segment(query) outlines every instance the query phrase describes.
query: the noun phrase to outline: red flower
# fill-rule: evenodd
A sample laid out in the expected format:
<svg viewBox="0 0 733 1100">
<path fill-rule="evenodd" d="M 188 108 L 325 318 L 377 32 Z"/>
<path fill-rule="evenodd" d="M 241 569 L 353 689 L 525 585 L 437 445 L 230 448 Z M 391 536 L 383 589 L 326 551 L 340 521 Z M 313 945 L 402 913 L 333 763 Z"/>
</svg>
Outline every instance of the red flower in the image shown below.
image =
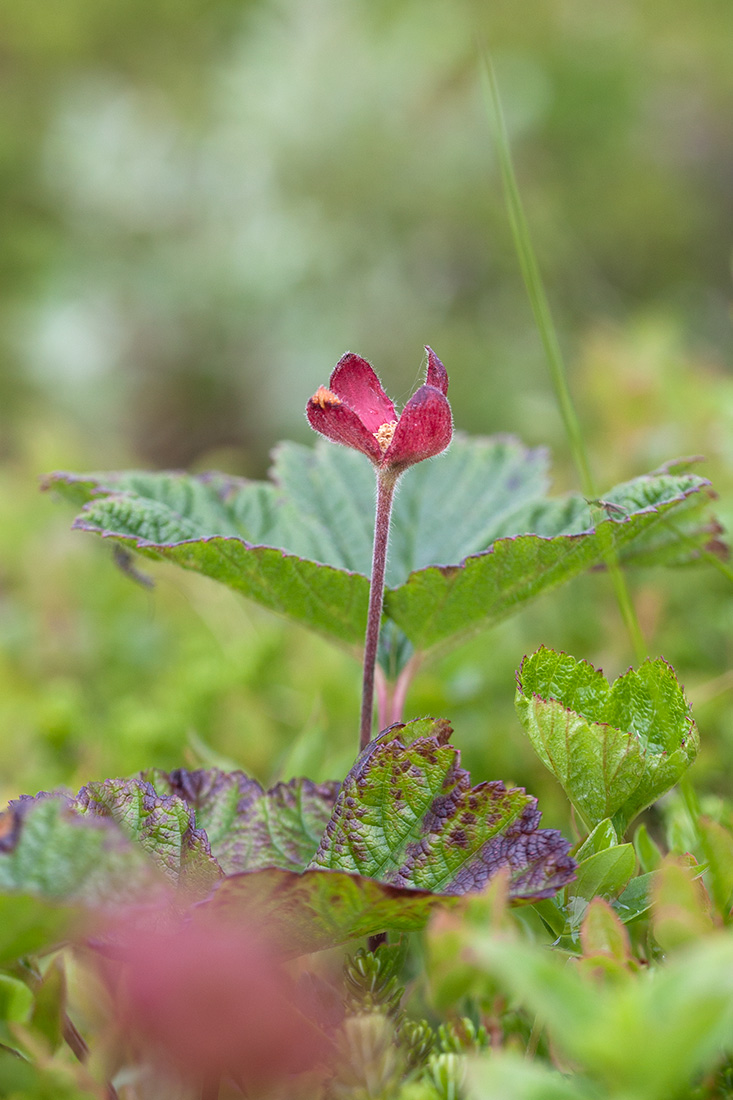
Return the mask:
<svg viewBox="0 0 733 1100">
<path fill-rule="evenodd" d="M 182 1081 L 211 1080 L 228 1074 L 259 1095 L 259 1089 L 283 1083 L 289 1076 L 307 1070 L 328 1057 L 330 1045 L 311 999 L 287 974 L 275 950 L 252 928 L 203 921 L 195 925 L 172 925 L 163 930 L 139 929 L 116 936 L 117 953 L 122 964 L 121 983 L 113 988 L 120 1033 L 138 1049 L 141 1056 Z M 107 978 L 113 977 L 109 961 L 105 959 Z"/>
<path fill-rule="evenodd" d="M 426 383 L 413 394 L 399 417 L 390 398 L 386 395 L 376 374 L 368 362 L 356 354 L 348 353 L 342 357 L 331 375 L 328 389 L 321 386 L 308 402 L 306 413 L 311 427 L 333 441 L 356 449 L 367 455 L 379 471 L 390 471 L 395 477 L 409 466 L 441 452 L 449 445 L 452 435 L 452 415 L 447 399 L 448 375 L 442 363 L 430 348 L 426 348 L 428 359 Z"/>
</svg>

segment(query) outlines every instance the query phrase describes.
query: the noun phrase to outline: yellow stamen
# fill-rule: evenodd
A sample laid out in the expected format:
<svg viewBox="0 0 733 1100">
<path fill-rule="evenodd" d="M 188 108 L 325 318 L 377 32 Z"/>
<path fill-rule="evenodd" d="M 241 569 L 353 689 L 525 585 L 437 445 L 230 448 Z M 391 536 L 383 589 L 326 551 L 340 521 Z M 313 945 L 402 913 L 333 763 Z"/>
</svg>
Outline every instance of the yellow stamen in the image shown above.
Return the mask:
<svg viewBox="0 0 733 1100">
<path fill-rule="evenodd" d="M 323 410 L 328 406 L 334 406 L 342 403 L 339 398 L 324 386 L 320 386 L 311 399 L 311 402 L 317 405 Z"/>
<path fill-rule="evenodd" d="M 397 421 L 383 423 L 377 431 L 373 433 L 379 445 L 381 451 L 384 453 L 390 444 L 392 440 L 397 425 Z"/>
</svg>

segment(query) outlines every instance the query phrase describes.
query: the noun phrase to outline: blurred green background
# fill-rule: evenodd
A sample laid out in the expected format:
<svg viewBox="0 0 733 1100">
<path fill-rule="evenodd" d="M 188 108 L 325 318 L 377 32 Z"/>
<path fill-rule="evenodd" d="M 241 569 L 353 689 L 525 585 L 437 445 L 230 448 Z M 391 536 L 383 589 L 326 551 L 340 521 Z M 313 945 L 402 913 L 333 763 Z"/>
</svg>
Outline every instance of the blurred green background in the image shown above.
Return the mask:
<svg viewBox="0 0 733 1100">
<path fill-rule="evenodd" d="M 728 0 L 619 0 L 599 6 L 580 0 L 492 0 L 235 0 L 5 0 L 0 13 L 0 797 L 158 765 L 226 761 L 267 780 L 305 770 L 317 778 L 340 777 L 353 759 L 360 673 L 352 659 L 205 581 L 159 565 L 151 593 L 114 569 L 108 548 L 68 529 L 70 511 L 37 493 L 37 476 L 49 469 L 214 467 L 261 478 L 278 438 L 308 439 L 304 403 L 347 347 L 372 360 L 394 398 L 404 401 L 419 379 L 423 343 L 431 343 L 449 368 L 456 427 L 476 433 L 509 432 L 552 448 L 559 491 L 576 484 L 516 260 L 481 91 L 476 42 L 488 41 L 494 57 L 520 183 L 601 489 L 682 454 L 705 454 L 723 522 L 733 517 L 733 380 L 730 373 L 733 182 L 733 8 Z M 606 577 L 595 575 L 545 598 L 510 623 L 423 669 L 409 694 L 408 713 L 446 714 L 475 777 L 521 782 L 540 794 L 550 823 L 566 826 L 564 802 L 534 759 L 513 714 L 513 672 L 524 653 L 542 642 L 590 659 L 615 676 L 632 657 Z M 695 703 L 704 749 L 694 773 L 701 789 L 724 793 L 733 756 L 733 584 L 706 567 L 634 574 L 630 581 L 649 649 L 672 660 Z"/>
</svg>

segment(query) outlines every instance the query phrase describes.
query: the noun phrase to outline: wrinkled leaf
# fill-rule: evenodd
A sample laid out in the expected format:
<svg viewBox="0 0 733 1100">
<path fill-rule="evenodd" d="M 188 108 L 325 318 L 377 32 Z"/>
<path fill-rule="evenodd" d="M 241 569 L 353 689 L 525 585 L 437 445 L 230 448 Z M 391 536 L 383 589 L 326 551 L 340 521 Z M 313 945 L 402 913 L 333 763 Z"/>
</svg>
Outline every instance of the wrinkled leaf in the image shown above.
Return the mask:
<svg viewBox="0 0 733 1100">
<path fill-rule="evenodd" d="M 347 941 L 388 930 L 413 931 L 423 927 L 436 905 L 451 903 L 449 899 L 418 890 L 400 888 L 348 873 L 313 869 L 300 874 L 278 868 L 228 876 L 217 886 L 208 900 L 199 904 L 193 912 L 205 919 L 210 915 L 236 921 L 246 920 L 262 927 L 279 940 L 285 953 L 296 955 L 325 949 Z"/>
<path fill-rule="evenodd" d="M 143 774 L 159 792 L 179 796 L 195 814 L 196 827 L 205 831 L 213 855 L 226 874 L 276 867 L 297 871 L 304 870 L 314 853 L 331 814 L 338 789 L 337 783 L 316 784 L 307 779 L 297 778 L 264 791 L 260 784 L 239 771 L 225 772 L 215 769 L 191 771 L 178 769 L 170 773 L 152 771 Z"/>
<path fill-rule="evenodd" d="M 706 504 L 706 480 L 687 474 L 659 473 L 620 486 L 606 495 L 613 511 L 589 504 L 580 496 L 548 501 L 545 453 L 528 450 L 514 439 L 470 439 L 457 437 L 449 451 L 406 472 L 395 500 L 384 612 L 400 628 L 389 644 L 405 660 L 405 636 L 416 650 L 492 625 L 541 592 L 602 561 L 606 542 L 593 528 L 600 518 L 622 558 L 650 561 L 693 560 L 711 533 L 700 513 Z M 365 627 L 373 531 L 374 482 L 372 469 L 362 456 L 320 441 L 313 449 L 286 443 L 277 448 L 271 482 L 258 483 L 216 474 L 197 476 L 139 473 L 86 475 L 52 474 L 46 482 L 83 507 L 74 525 L 156 558 L 165 558 L 219 580 L 266 606 L 347 644 L 362 645 Z M 673 519 L 684 512 L 684 533 L 676 532 Z"/>
<path fill-rule="evenodd" d="M 507 790 L 501 782 L 485 782 L 471 788 L 469 773 L 460 767 L 460 752 L 448 743 L 452 728 L 444 721 L 423 720 L 392 728 L 367 746 L 343 783 L 335 807 L 311 866 L 353 872 L 401 887 L 413 887 L 443 894 L 460 894 L 480 890 L 502 868 L 510 870 L 509 894 L 514 901 L 534 900 L 550 896 L 573 877 L 574 861 L 568 857 L 569 844 L 556 830 L 538 830 L 540 816 L 534 799 L 521 789 Z"/>
<path fill-rule="evenodd" d="M 74 811 L 71 801 L 66 795 L 52 795 L 23 799 L 11 804 L 4 817 L 5 828 L 0 846 L 0 891 L 35 895 L 48 899 L 88 905 L 123 905 L 153 898 L 163 884 L 159 873 L 142 848 L 133 844 L 112 820 L 104 817 L 84 818 Z"/>
<path fill-rule="evenodd" d="M 689 706 L 672 668 L 662 658 L 644 661 L 638 671 L 630 670 L 611 685 L 588 663 L 543 647 L 523 661 L 517 676 L 516 710 L 541 760 L 556 776 L 576 809 L 591 828 L 605 818 L 611 818 L 620 836 L 634 817 L 674 786 L 695 757 L 699 741 Z"/>
<path fill-rule="evenodd" d="M 186 887 L 204 896 L 223 873 L 212 856 L 206 834 L 197 828 L 192 810 L 183 799 L 173 795 L 159 795 L 151 784 L 142 779 L 128 779 L 110 779 L 89 784 L 81 789 L 73 804 L 74 810 L 83 817 L 88 816 L 114 821 L 127 838 L 139 845 L 172 884 Z"/>
</svg>

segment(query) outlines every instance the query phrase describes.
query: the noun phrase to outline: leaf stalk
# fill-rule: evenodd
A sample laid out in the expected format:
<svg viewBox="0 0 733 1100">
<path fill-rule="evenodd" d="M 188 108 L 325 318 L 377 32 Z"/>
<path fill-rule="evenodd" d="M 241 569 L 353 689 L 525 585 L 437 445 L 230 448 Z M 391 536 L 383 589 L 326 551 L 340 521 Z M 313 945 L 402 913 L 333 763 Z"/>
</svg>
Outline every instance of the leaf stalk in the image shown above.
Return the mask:
<svg viewBox="0 0 733 1100">
<path fill-rule="evenodd" d="M 365 748 L 372 736 L 375 672 L 382 613 L 391 511 L 396 483 L 398 475 L 387 469 L 377 471 L 377 494 L 369 605 L 365 640 L 360 728 L 360 751 Z"/>
</svg>

